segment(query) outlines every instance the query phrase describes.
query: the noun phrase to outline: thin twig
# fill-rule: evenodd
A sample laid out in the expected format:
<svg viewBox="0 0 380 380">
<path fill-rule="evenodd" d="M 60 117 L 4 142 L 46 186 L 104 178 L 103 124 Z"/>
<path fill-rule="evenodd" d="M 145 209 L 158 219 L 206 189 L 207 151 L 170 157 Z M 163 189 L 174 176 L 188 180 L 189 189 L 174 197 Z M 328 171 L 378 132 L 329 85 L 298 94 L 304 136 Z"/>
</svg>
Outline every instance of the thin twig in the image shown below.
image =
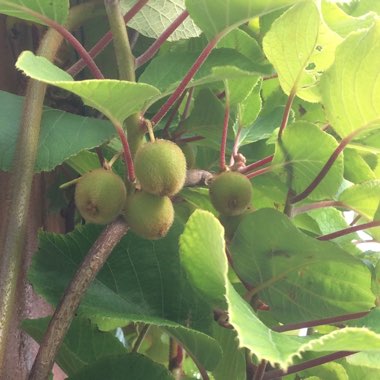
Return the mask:
<svg viewBox="0 0 380 380">
<path fill-rule="evenodd" d="M 162 133 L 164 137 L 170 137 L 169 129 L 180 106 L 186 94 L 186 91 L 184 91 L 175 103 L 170 113 Z"/>
<path fill-rule="evenodd" d="M 325 241 L 325 240 L 329 240 L 344 236 L 354 232 L 363 230 L 380 226 L 380 221 L 373 221 L 371 222 L 370 222 L 354 226 L 353 226 L 324 235 L 318 237 L 317 239 Z"/>
<path fill-rule="evenodd" d="M 127 224 L 120 218 L 108 225 L 102 232 L 89 251 L 72 279 L 65 292 L 51 319 L 42 341 L 28 380 L 46 380 L 48 378 L 56 356 L 72 321 L 82 298 L 93 280 L 102 267 L 116 245 L 127 232 Z"/>
<path fill-rule="evenodd" d="M 262 169 L 260 169 L 251 173 L 246 174 L 246 177 L 249 179 L 253 178 L 260 175 L 270 172 L 272 169 L 272 167 L 266 167 Z"/>
<path fill-rule="evenodd" d="M 273 161 L 274 155 L 270 155 L 272 156 L 268 156 L 258 161 L 241 168 L 239 171 L 244 174 L 252 170 L 262 166 Z"/>
<path fill-rule="evenodd" d="M 370 311 L 361 312 L 343 315 L 322 319 L 303 322 L 279 326 L 273 328 L 274 331 L 281 332 L 296 330 L 304 328 L 308 328 L 322 325 L 335 324 L 341 322 L 357 319 L 361 318 L 367 315 Z"/>
<path fill-rule="evenodd" d="M 169 25 L 155 41 L 145 52 L 136 59 L 136 68 L 141 66 L 152 58 L 160 48 L 162 45 L 168 38 L 184 21 L 189 15 L 187 11 L 185 10 Z"/>
<path fill-rule="evenodd" d="M 219 167 L 221 171 L 222 171 L 226 170 L 226 159 L 225 161 L 226 149 L 228 132 L 228 128 L 230 113 L 230 99 L 228 85 L 229 84 L 225 83 L 225 109 L 223 125 L 220 152 Z"/>
<path fill-rule="evenodd" d="M 194 63 L 188 71 L 176 89 L 153 117 L 151 120 L 154 125 L 158 123 L 166 114 L 172 106 L 175 101 L 176 101 L 186 88 L 189 83 L 210 54 L 222 36 L 222 34 L 218 34 L 211 40 L 209 42 L 198 57 Z"/>
<path fill-rule="evenodd" d="M 356 136 L 363 131 L 368 129 L 371 126 L 369 125 L 362 128 L 357 129 L 347 136 L 341 140 L 341 141 L 329 158 L 318 174 L 315 178 L 306 189 L 291 199 L 291 203 L 296 203 L 306 198 L 320 183 L 327 174 L 334 163 L 344 149 L 350 142 Z"/>
<path fill-rule="evenodd" d="M 296 89 L 297 88 L 293 87 L 288 97 L 288 98 L 284 111 L 282 120 L 279 131 L 278 137 L 280 140 L 285 129 L 288 122 L 289 117 L 293 101 L 296 94 Z"/>
<path fill-rule="evenodd" d="M 316 202 L 308 204 L 303 205 L 298 207 L 294 207 L 292 210 L 292 217 L 307 212 L 317 209 L 329 207 L 337 207 L 349 209 L 350 207 L 339 201 L 319 201 L 321 202 Z"/>
</svg>

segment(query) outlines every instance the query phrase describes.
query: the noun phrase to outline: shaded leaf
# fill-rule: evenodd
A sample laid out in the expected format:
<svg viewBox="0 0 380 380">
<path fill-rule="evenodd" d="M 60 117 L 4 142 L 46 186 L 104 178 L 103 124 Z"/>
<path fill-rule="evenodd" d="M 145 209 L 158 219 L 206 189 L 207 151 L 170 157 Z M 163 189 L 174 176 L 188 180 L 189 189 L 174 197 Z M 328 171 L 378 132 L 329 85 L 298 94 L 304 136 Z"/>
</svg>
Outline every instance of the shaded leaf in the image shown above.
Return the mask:
<svg viewBox="0 0 380 380">
<path fill-rule="evenodd" d="M 88 365 L 95 363 L 103 357 L 118 354 L 126 353 L 126 350 L 119 340 L 111 333 L 99 331 L 97 327 L 92 324 L 88 319 L 76 317 L 71 324 L 56 358 L 56 361 L 66 374 L 71 375 Z M 39 343 L 41 342 L 49 322 L 50 318 L 42 318 L 44 319 L 24 320 L 22 324 L 22 328 Z"/>
<path fill-rule="evenodd" d="M 112 125 L 108 122 L 103 120 L 81 116 L 50 108 L 45 108 L 42 116 L 41 127 L 38 150 L 35 168 L 35 172 L 48 171 L 53 169 L 67 159 L 86 149 L 90 149 L 100 145 L 108 141 L 115 136 L 116 132 Z M 24 98 L 5 92 L 0 91 L 0 169 L 6 171 L 10 170 L 20 126 Z M 95 164 L 99 165 L 97 159 Z"/>
<path fill-rule="evenodd" d="M 77 373 L 69 377 L 68 380 L 140 380 L 154 379 L 157 380 L 172 380 L 174 379 L 171 374 L 163 365 L 156 363 L 147 357 L 143 355 L 135 353 L 128 353 L 130 354 L 119 355 L 101 359 L 92 365 L 87 366 Z"/>
</svg>

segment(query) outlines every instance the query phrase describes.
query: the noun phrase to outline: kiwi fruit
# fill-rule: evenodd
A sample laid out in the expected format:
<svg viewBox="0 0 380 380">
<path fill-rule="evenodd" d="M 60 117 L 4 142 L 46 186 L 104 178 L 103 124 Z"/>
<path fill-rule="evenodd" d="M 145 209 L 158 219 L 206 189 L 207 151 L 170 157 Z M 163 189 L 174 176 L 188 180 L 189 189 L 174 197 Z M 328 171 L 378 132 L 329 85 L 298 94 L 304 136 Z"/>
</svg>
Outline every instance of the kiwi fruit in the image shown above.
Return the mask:
<svg viewBox="0 0 380 380">
<path fill-rule="evenodd" d="M 168 140 L 157 140 L 154 142 L 150 142 L 145 144 L 137 151 L 134 163 L 136 176 L 143 190 L 149 193 L 162 196 L 172 196 L 180 191 L 184 184 L 186 176 L 186 159 L 182 151 L 178 145 Z"/>
<path fill-rule="evenodd" d="M 211 201 L 216 210 L 220 212 L 220 214 L 232 216 L 244 213 L 250 204 L 252 195 L 252 187 L 250 181 L 241 173 L 234 171 L 226 171 L 216 176 L 211 183 L 209 192 Z"/>
<path fill-rule="evenodd" d="M 141 237 L 150 240 L 155 240 L 165 237 L 173 222 L 174 218 L 174 211 L 172 203 L 169 197 L 165 196 L 159 196 L 143 191 L 138 191 L 128 197 L 125 207 L 124 216 L 131 230 Z"/>
<path fill-rule="evenodd" d="M 81 215 L 88 223 L 101 224 L 106 224 L 112 221 L 117 217 L 124 205 L 126 200 L 126 189 L 123 180 L 117 175 L 111 171 L 99 168 L 85 174 L 81 177 L 76 185 L 75 194 L 75 203 Z"/>
</svg>

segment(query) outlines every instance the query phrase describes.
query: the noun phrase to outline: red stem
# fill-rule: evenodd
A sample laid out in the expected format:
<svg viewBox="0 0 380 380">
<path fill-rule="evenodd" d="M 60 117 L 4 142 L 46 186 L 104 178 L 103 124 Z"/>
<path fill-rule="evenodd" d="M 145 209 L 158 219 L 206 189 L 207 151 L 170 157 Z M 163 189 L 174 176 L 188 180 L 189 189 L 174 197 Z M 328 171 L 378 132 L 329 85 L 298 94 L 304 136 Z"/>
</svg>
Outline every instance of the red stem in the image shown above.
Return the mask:
<svg viewBox="0 0 380 380">
<path fill-rule="evenodd" d="M 130 149 L 127 138 L 125 134 L 121 124 L 117 121 L 115 120 L 111 120 L 117 132 L 122 144 L 123 148 L 123 152 L 124 158 L 127 168 L 129 181 L 132 183 L 135 181 L 135 173 L 133 161 Z"/>
<path fill-rule="evenodd" d="M 272 161 L 274 157 L 274 155 L 270 155 L 272 156 L 268 156 L 258 161 L 244 167 L 240 170 L 239 171 L 244 174 L 252 170 L 262 166 Z"/>
<path fill-rule="evenodd" d="M 255 374 L 253 380 L 262 380 L 264 376 L 266 367 L 267 367 L 268 362 L 265 360 L 261 360 L 261 361 L 257 368 L 256 369 Z"/>
<path fill-rule="evenodd" d="M 179 108 L 186 94 L 186 92 L 184 91 L 176 102 L 173 108 L 172 109 L 167 121 L 163 130 L 163 135 L 165 136 L 169 136 L 169 129 Z"/>
<path fill-rule="evenodd" d="M 136 59 L 136 68 L 141 66 L 152 58 L 160 48 L 162 45 L 168 38 L 184 21 L 189 15 L 186 10 L 180 14 L 163 32 L 147 50 L 141 55 Z"/>
<path fill-rule="evenodd" d="M 318 239 L 323 241 L 328 240 L 334 239 L 339 237 L 347 235 L 354 232 L 370 228 L 372 228 L 380 226 L 380 221 L 374 221 L 350 227 L 340 230 L 336 231 L 332 233 L 320 236 Z"/>
<path fill-rule="evenodd" d="M 238 152 L 240 139 L 242 127 L 240 124 L 234 140 L 234 144 L 232 150 L 232 152 L 230 160 L 230 166 L 234 165 L 235 161 L 235 157 L 237 156 Z"/>
<path fill-rule="evenodd" d="M 223 35 L 217 35 L 209 42 L 186 74 L 183 79 L 179 85 L 169 98 L 163 105 L 160 109 L 153 117 L 151 120 L 153 125 L 157 124 L 166 114 L 175 102 L 183 92 L 186 88 L 189 83 L 204 62 L 210 54 L 212 50 L 216 45 L 222 36 Z"/>
<path fill-rule="evenodd" d="M 94 45 L 92 49 L 90 49 L 89 54 L 94 59 L 100 52 L 104 50 L 107 45 L 112 41 L 113 37 L 111 31 L 109 31 Z M 125 14 L 124 19 L 125 23 L 127 24 L 140 10 L 149 0 L 140 0 Z M 70 75 L 75 76 L 86 67 L 87 64 L 82 58 L 72 65 L 67 71 Z"/>
<path fill-rule="evenodd" d="M 194 87 L 192 87 L 188 89 L 187 94 L 186 104 L 185 105 L 184 110 L 181 116 L 180 120 L 178 124 L 177 131 L 181 131 L 183 124 L 185 120 L 188 116 L 190 109 L 191 102 L 194 90 Z"/>
<path fill-rule="evenodd" d="M 338 157 L 339 155 L 354 137 L 365 129 L 368 129 L 365 127 L 358 129 L 353 132 L 349 135 L 343 138 L 321 170 L 315 178 L 305 190 L 291 199 L 291 203 L 293 204 L 302 200 L 306 198 L 320 183 L 327 174 L 330 169 Z"/>
<path fill-rule="evenodd" d="M 328 355 L 323 356 L 319 358 L 306 361 L 303 363 L 297 364 L 289 367 L 287 371 L 281 370 L 273 370 L 268 372 L 263 375 L 263 380 L 268 380 L 273 379 L 301 371 L 330 362 L 346 357 L 357 352 L 343 351 L 339 351 Z"/>
<path fill-rule="evenodd" d="M 297 89 L 293 88 L 290 93 L 285 107 L 283 117 L 279 131 L 278 137 L 280 140 L 285 129 L 288 122 L 290 112 L 293 101 L 296 94 L 296 90 Z"/>
<path fill-rule="evenodd" d="M 192 137 L 176 139 L 175 142 L 178 144 L 182 144 L 186 143 L 191 142 L 202 140 L 205 138 L 202 136 L 194 136 Z"/>
<path fill-rule="evenodd" d="M 228 126 L 230 114 L 230 101 L 229 92 L 226 84 L 225 95 L 225 109 L 223 126 L 220 153 L 220 158 L 219 162 L 220 170 L 222 171 L 226 170 L 226 159 L 225 161 L 226 150 L 228 131 Z"/>
<path fill-rule="evenodd" d="M 68 31 L 65 27 L 53 20 L 39 13 L 27 8 L 27 12 L 43 22 L 43 23 L 57 31 L 67 42 L 69 42 L 78 53 L 83 61 L 86 63 L 95 79 L 104 79 L 103 75 L 91 56 L 73 34 Z M 14 6 L 25 11 L 25 8 L 21 6 L 20 7 Z"/>
<path fill-rule="evenodd" d="M 250 179 L 255 177 L 266 173 L 271 171 L 272 168 L 270 167 L 266 167 L 262 169 L 260 169 L 258 170 L 253 172 L 246 175 L 247 178 Z"/>
<path fill-rule="evenodd" d="M 308 328 L 322 325 L 333 324 L 337 323 L 361 318 L 367 315 L 370 311 L 364 311 L 366 312 L 361 312 L 343 315 L 322 319 L 310 321 L 284 325 L 273 328 L 274 331 L 279 332 L 284 332 L 304 328 Z"/>
<path fill-rule="evenodd" d="M 347 208 L 349 209 L 350 207 L 339 201 L 319 201 L 321 202 L 317 202 L 300 206 L 293 209 L 291 214 L 293 217 L 300 214 L 316 209 L 328 207 L 336 207 Z"/>
</svg>

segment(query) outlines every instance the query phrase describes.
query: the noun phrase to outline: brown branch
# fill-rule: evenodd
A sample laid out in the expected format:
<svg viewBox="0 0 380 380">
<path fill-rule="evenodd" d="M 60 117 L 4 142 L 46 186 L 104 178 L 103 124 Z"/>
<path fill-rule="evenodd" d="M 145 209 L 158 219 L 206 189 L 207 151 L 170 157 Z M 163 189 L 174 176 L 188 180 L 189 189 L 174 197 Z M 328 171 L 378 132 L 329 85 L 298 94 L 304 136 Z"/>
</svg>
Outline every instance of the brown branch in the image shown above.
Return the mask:
<svg viewBox="0 0 380 380">
<path fill-rule="evenodd" d="M 127 232 L 127 224 L 120 218 L 108 225 L 102 232 L 89 251 L 72 279 L 65 292 L 51 319 L 44 337 L 42 341 L 28 380 L 47 380 L 54 363 L 55 358 L 67 332 L 74 317 L 77 309 L 86 291 L 102 267 L 116 245 Z"/>
</svg>

